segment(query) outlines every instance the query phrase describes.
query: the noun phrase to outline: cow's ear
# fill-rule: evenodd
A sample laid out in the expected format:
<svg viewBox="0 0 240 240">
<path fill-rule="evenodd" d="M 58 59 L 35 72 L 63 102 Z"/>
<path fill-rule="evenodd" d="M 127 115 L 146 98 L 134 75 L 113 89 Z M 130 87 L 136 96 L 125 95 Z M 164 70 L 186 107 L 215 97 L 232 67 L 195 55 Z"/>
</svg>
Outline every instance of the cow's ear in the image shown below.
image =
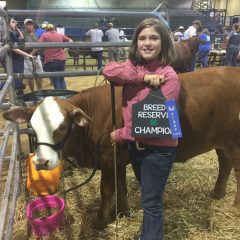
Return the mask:
<svg viewBox="0 0 240 240">
<path fill-rule="evenodd" d="M 82 127 L 83 126 L 88 125 L 91 121 L 90 117 L 83 111 L 79 108 L 75 108 L 71 113 L 71 115 L 75 123 Z"/>
<path fill-rule="evenodd" d="M 7 111 L 2 114 L 3 118 L 10 121 L 17 123 L 25 123 L 29 121 L 30 120 L 33 113 L 35 109 L 35 107 L 27 107 L 16 106 L 12 107 Z"/>
</svg>

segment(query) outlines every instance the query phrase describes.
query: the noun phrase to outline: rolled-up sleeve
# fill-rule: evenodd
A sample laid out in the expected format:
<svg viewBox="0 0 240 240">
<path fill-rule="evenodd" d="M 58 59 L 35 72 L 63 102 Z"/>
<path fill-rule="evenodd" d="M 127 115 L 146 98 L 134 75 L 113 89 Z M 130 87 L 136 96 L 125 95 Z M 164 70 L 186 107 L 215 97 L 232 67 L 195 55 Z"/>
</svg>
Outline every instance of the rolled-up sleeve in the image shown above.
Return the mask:
<svg viewBox="0 0 240 240">
<path fill-rule="evenodd" d="M 136 67 L 131 64 L 130 61 L 128 61 L 126 62 L 121 63 L 115 62 L 111 62 L 107 64 L 104 68 L 102 73 L 105 78 L 111 82 L 113 82 L 118 85 L 131 84 L 143 82 L 145 74 L 145 72 L 140 70 L 139 67 L 136 66 Z"/>
</svg>

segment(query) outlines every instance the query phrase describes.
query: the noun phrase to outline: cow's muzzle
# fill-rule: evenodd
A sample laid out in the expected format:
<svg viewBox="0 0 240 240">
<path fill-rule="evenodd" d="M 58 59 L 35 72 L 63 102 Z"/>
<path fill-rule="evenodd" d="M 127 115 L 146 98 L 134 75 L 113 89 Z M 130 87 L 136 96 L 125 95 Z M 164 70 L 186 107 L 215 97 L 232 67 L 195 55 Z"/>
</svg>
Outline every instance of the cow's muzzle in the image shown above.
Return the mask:
<svg viewBox="0 0 240 240">
<path fill-rule="evenodd" d="M 48 170 L 49 168 L 48 164 L 49 166 L 49 160 L 41 160 L 40 163 L 36 162 L 34 162 L 35 167 L 37 171 L 42 170 Z"/>
</svg>

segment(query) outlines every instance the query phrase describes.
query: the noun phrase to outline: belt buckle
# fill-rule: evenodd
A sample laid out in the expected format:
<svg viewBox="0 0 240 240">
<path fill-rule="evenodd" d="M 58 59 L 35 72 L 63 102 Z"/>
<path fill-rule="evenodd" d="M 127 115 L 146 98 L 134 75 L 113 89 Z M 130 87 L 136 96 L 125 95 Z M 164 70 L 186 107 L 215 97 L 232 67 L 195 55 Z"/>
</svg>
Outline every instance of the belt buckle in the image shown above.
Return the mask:
<svg viewBox="0 0 240 240">
<path fill-rule="evenodd" d="M 140 147 L 139 142 L 138 141 L 134 142 L 136 143 L 136 149 L 142 151 L 146 149 L 145 147 Z"/>
</svg>

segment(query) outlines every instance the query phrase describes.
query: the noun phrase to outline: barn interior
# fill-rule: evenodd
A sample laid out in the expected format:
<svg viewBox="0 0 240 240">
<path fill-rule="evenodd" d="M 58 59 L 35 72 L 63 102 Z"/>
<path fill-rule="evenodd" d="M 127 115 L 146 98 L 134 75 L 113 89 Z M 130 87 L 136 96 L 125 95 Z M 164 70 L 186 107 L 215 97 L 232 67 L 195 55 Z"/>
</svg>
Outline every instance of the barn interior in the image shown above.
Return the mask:
<svg viewBox="0 0 240 240">
<path fill-rule="evenodd" d="M 196 19 L 201 21 L 203 28 L 208 28 L 211 34 L 212 53 L 209 57 L 209 66 L 223 66 L 223 56 L 220 49 L 223 41 L 222 30 L 224 26 L 229 32 L 233 24 L 240 22 L 240 0 L 170 0 L 166 1 L 150 0 L 83 0 L 79 1 L 73 0 L 56 0 L 52 1 L 46 0 L 37 1 L 33 0 L 9 0 L 0 2 L 0 9 L 1 21 L 0 25 L 1 41 L 0 55 L 3 55 L 6 61 L 6 73 L 0 65 L 0 81 L 5 84 L 0 93 L 1 113 L 13 105 L 33 105 L 49 95 L 68 97 L 74 92 L 104 84 L 104 80 L 97 68 L 96 60 L 88 56 L 80 55 L 77 63 L 68 55 L 65 72 L 58 74 L 66 77 L 68 91 L 54 92 L 49 80 L 54 74 L 49 72 L 26 74 L 13 74 L 12 68 L 11 49 L 18 46 L 10 43 L 8 33 L 7 18 L 14 16 L 17 21 L 20 30 L 24 29 L 24 19 L 31 18 L 40 26 L 45 21 L 51 23 L 64 29 L 64 33 L 73 40 L 74 44 L 64 43 L 58 46 L 65 48 L 72 47 L 76 49 L 89 47 L 88 43 L 83 42 L 85 34 L 96 22 L 105 33 L 109 22 L 113 23 L 115 27 L 123 31 L 127 42 L 122 42 L 116 45 L 127 51 L 137 24 L 146 17 L 158 17 L 174 32 L 180 25 L 187 29 Z M 165 232 L 166 240 L 197 240 L 204 239 L 208 240 L 223 239 L 235 240 L 240 239 L 239 218 L 239 213 L 229 206 L 234 194 L 236 182 L 231 174 L 228 198 L 216 203 L 208 196 L 208 189 L 213 177 L 217 175 L 217 168 L 215 152 L 210 151 L 196 160 L 196 166 L 188 163 L 175 168 L 167 190 L 166 203 L 166 222 L 167 226 Z M 35 197 L 28 194 L 26 187 L 26 160 L 30 153 L 34 151 L 34 139 L 32 135 L 31 127 L 25 124 L 20 125 L 8 122 L 1 118 L 0 167 L 0 239 L 36 239 L 25 216 L 26 204 Z M 95 211 L 100 200 L 99 185 L 100 173 L 98 172 L 93 181 L 84 190 L 80 189 L 76 192 L 72 192 L 66 200 L 68 204 L 65 217 L 66 228 L 49 236 L 50 239 L 116 239 L 116 227 L 114 222 L 103 230 L 93 230 Z M 128 169 L 128 179 L 129 197 L 132 202 L 129 216 L 119 219 L 118 239 L 138 239 L 139 230 L 142 214 L 139 204 L 135 199 L 139 197 L 140 191 L 129 166 Z M 15 93 L 13 76 L 25 79 L 39 77 L 44 78 L 44 86 L 43 91 L 31 93 L 27 87 L 24 95 L 20 100 Z M 91 175 L 91 171 L 87 169 L 77 169 L 71 167 L 63 175 L 65 180 L 61 182 L 60 189 L 69 188 Z M 109 45 L 105 36 L 102 44 L 106 56 Z M 47 46 L 39 43 L 35 47 L 43 48 Z M 24 44 L 22 48 L 30 48 L 31 44 Z M 123 54 L 122 58 L 123 62 L 127 58 L 127 54 Z M 176 190 L 176 199 L 171 198 Z M 103 62 L 103 67 L 108 61 Z M 78 197 L 84 199 L 78 201 Z M 207 158 L 209 163 L 204 162 Z"/>
</svg>

